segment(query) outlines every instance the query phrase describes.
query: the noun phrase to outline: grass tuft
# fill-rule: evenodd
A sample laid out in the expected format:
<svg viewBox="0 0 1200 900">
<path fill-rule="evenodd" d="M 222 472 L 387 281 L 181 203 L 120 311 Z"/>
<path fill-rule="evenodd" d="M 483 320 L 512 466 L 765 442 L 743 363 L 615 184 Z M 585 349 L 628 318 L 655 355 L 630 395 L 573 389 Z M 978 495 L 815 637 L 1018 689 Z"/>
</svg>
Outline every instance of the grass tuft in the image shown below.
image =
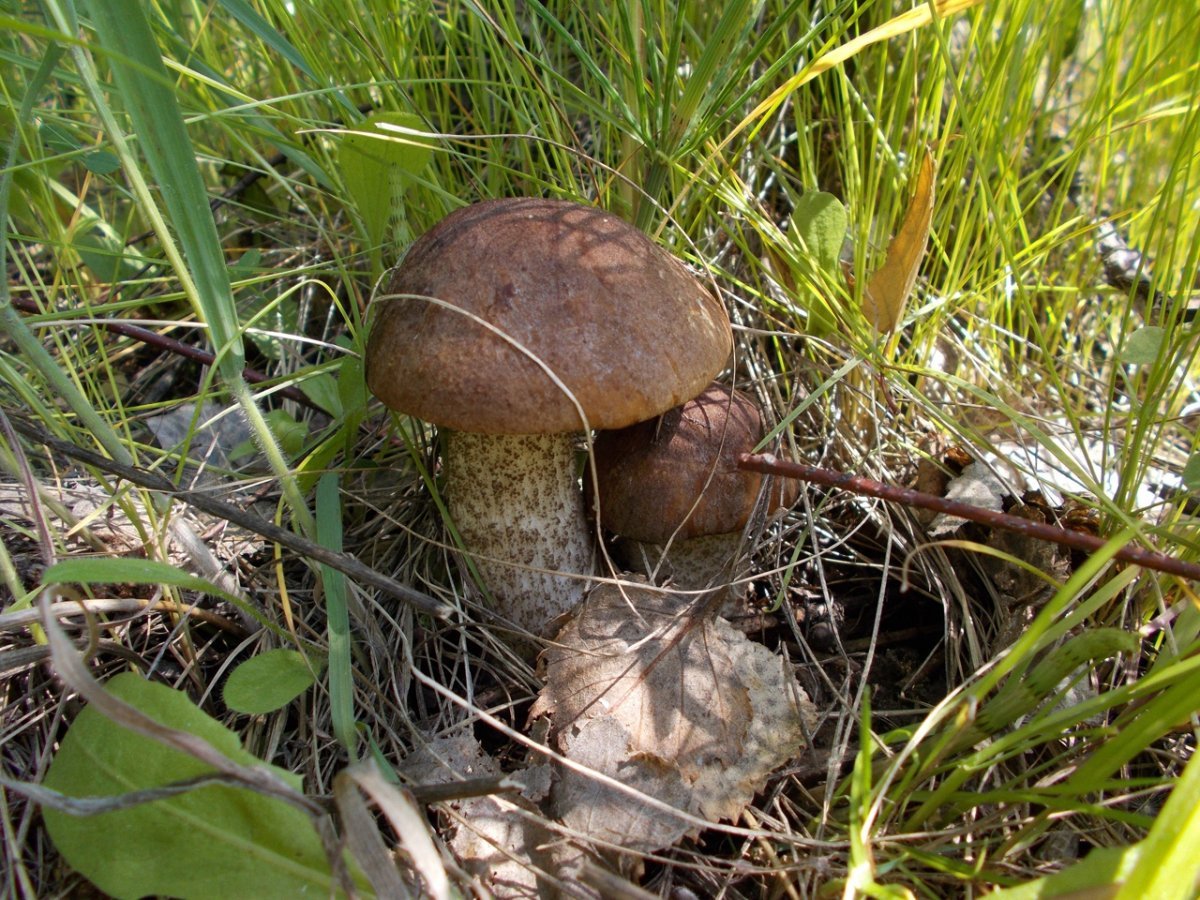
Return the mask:
<svg viewBox="0 0 1200 900">
<path fill-rule="evenodd" d="M 971 462 L 1005 480 L 1009 506 L 1196 561 L 1200 554 L 1195 508 L 1200 179 L 1200 19 L 1186 4 L 1124 0 L 925 4 L 736 0 L 721 3 L 294 3 L 269 0 L 138 9 L 51 0 L 42 14 L 9 2 L 0 12 L 1 213 L 6 219 L 0 311 L 0 415 L 262 513 L 367 565 L 457 610 L 443 623 L 354 580 L 328 576 L 275 544 L 0 428 L 0 826 L 5 894 L 31 897 L 76 891 L 18 783 L 40 783 L 79 700 L 52 675 L 60 663 L 27 616 L 52 564 L 94 554 L 128 562 L 106 581 L 77 584 L 79 615 L 60 605 L 64 628 L 100 679 L 131 669 L 184 691 L 258 757 L 304 777 L 308 797 L 338 798 L 367 847 L 356 784 L 408 829 L 421 821 L 382 779 L 414 752 L 466 722 L 507 772 L 517 768 L 537 675 L 488 627 L 441 503 L 436 435 L 420 422 L 389 416 L 367 395 L 361 363 L 368 300 L 378 271 L 451 209 L 481 198 L 539 194 L 600 204 L 635 223 L 711 280 L 735 322 L 736 354 L 726 377 L 759 400 L 784 449 L 809 462 L 900 485 L 947 485 Z M 752 557 L 738 577 L 765 610 L 758 637 L 788 654 L 823 715 L 810 753 L 779 773 L 739 823 L 721 823 L 644 863 L 643 887 L 662 895 L 683 886 L 702 896 L 815 895 L 942 896 L 1045 885 L 1187 895 L 1198 877 L 1192 848 L 1200 618 L 1193 584 L 1114 563 L 1105 552 L 1083 559 L 974 529 L 936 536 L 920 513 L 812 487 L 789 514 L 748 534 Z M 904 215 L 926 152 L 938 169 L 928 247 L 899 328 L 881 337 L 863 312 L 863 294 Z M 329 661 L 329 676 L 284 709 L 247 717 L 223 706 L 222 681 L 237 662 L 280 646 Z M 364 210 L 363 172 L 347 173 L 338 138 L 376 117 L 411 124 L 429 158 L 389 191 L 391 210 Z M 819 253 L 802 217 L 820 190 L 845 208 L 845 240 Z M 135 324 L 201 352 L 197 357 L 111 329 Z M 140 579 L 146 558 L 198 581 Z M 183 424 L 169 442 L 160 436 L 164 412 Z M 448 864 L 447 877 L 467 891 L 467 874 Z"/>
</svg>

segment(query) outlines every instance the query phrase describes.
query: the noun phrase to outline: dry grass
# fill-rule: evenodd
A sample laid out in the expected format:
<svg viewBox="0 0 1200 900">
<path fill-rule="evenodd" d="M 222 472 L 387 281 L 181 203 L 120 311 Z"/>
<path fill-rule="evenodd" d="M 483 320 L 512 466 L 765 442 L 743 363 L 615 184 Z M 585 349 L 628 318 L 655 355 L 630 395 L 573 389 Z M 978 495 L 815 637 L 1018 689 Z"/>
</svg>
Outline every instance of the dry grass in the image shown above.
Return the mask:
<svg viewBox="0 0 1200 900">
<path fill-rule="evenodd" d="M 625 11 L 446 8 L 399 22 L 361 3 L 336 24 L 264 3 L 270 30 L 311 68 L 272 62 L 221 9 L 205 27 L 185 16 L 158 33 L 172 60 L 179 38 L 203 61 L 237 59 L 227 86 L 264 105 L 251 114 L 194 76 L 174 88 L 193 135 L 208 190 L 231 183 L 221 164 L 244 166 L 261 177 L 232 191 L 216 213 L 224 259 L 235 264 L 230 301 L 252 365 L 269 377 L 256 402 L 290 417 L 306 438 L 286 459 L 302 493 L 327 469 L 338 472 L 344 552 L 455 609 L 445 623 L 349 582 L 351 697 L 335 698 L 324 680 L 282 710 L 250 718 L 225 707 L 221 687 L 233 667 L 273 646 L 331 650 L 323 580 L 307 561 L 10 434 L 0 435 L 5 482 L 0 488 L 0 742 L 5 895 L 77 896 L 91 889 L 60 860 L 18 783 L 39 784 L 80 705 L 38 628 L 25 618 L 47 565 L 66 557 L 146 555 L 210 577 L 208 554 L 269 628 L 221 597 L 158 585 L 94 585 L 62 622 L 99 680 L 130 669 L 179 689 L 235 732 L 253 755 L 303 776 L 306 794 L 327 802 L 349 760 L 334 720 L 349 711 L 367 756 L 402 773 L 405 758 L 466 726 L 506 772 L 531 764 L 528 712 L 542 684 L 480 601 L 440 508 L 437 435 L 374 404 L 340 420 L 277 391 L 339 377 L 345 409 L 366 398 L 357 359 L 373 276 L 354 210 L 339 193 L 335 142 L 318 130 L 352 118 L 355 104 L 416 110 L 439 136 L 433 160 L 398 209 L 392 241 L 401 246 L 461 200 L 531 192 L 595 201 L 626 214 L 713 281 L 735 323 L 735 361 L 723 378 L 758 399 L 785 454 L 893 484 L 941 485 L 971 459 L 1030 470 L 1028 446 L 1071 472 L 1101 534 L 1127 527 L 1170 553 L 1195 558 L 1194 510 L 1172 489 L 1195 452 L 1194 322 L 1184 311 L 1200 261 L 1193 178 L 1200 66 L 1177 55 L 1180 13 L 1118 2 L 1087 8 L 1071 41 L 1075 3 L 984 9 L 872 48 L 794 93 L 760 122 L 748 116 L 806 58 L 891 18 L 889 4 L 846 5 L 829 17 L 785 3 L 688 11 L 639 35 Z M 751 637 L 786 655 L 822 714 L 809 750 L 777 773 L 738 822 L 715 823 L 643 862 L 638 885 L 657 896 L 806 897 L 820 894 L 957 896 L 1063 871 L 1090 851 L 1143 842 L 1194 748 L 1191 657 L 1198 631 L 1191 585 L 970 529 L 932 542 L 926 516 L 871 500 L 809 487 L 786 516 L 751 527 L 736 584 L 758 614 L 745 623 Z M 168 349 L 105 330 L 102 319 L 131 321 L 204 350 L 198 318 L 137 197 L 79 162 L 101 128 L 91 101 L 73 107 L 77 62 L 55 64 L 9 176 L 18 189 L 4 304 L 133 460 L 191 484 L 198 471 L 153 442 L 146 420 L 158 412 L 234 403 L 210 370 Z M 811 263 L 789 215 L 798 196 L 816 187 L 839 194 L 851 216 L 846 265 L 860 276 L 877 268 L 906 198 L 909 161 L 928 144 L 941 164 L 931 245 L 901 334 L 880 340 L 860 315 L 861 289 Z M 49 433 L 119 456 L 13 329 L 0 340 L 0 413 L 30 417 Z M 246 458 L 210 465 L 199 488 L 305 532 L 303 520 L 252 443 Z M 23 57 L 48 45 L 29 19 L 5 43 L 17 86 L 39 84 Z M 1099 222 L 1115 217 L 1121 239 L 1150 252 L 1105 273 Z M 92 233 L 130 254 L 120 278 L 104 277 L 86 252 Z M 1038 666 L 1057 657 L 1076 683 L 1039 685 Z M 483 890 L 446 852 L 441 863 L 464 894 Z M 429 829 L 448 841 L 452 807 L 430 807 Z M 1160 326 L 1159 343 L 1130 357 L 1130 334 Z M 197 420 L 185 426 L 194 463 L 209 441 Z M 78 142 L 77 155 L 59 159 L 49 124 Z M 1107 628 L 1143 639 L 1137 653 L 1121 652 Z M 1053 583 L 1021 571 L 1021 560 L 1049 572 Z M 1163 872 L 1181 858 L 1155 849 Z M 1047 495 L 1041 515 L 1066 511 Z M 1050 491 L 1040 469 L 1026 483 Z M 313 85 L 341 87 L 345 102 Z"/>
</svg>

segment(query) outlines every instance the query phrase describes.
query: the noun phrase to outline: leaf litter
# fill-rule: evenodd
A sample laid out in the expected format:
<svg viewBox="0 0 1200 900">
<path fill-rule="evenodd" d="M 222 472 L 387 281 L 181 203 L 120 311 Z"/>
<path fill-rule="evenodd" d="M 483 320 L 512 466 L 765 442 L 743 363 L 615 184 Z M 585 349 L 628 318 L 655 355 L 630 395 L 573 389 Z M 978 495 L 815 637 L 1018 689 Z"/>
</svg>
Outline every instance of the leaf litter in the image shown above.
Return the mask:
<svg viewBox="0 0 1200 900">
<path fill-rule="evenodd" d="M 530 714 L 549 718 L 552 742 L 563 755 L 591 772 L 561 766 L 550 800 L 553 811 L 566 827 L 597 841 L 643 853 L 665 848 L 698 829 L 695 821 L 736 820 L 777 767 L 802 754 L 817 713 L 783 658 L 749 639 L 720 618 L 695 619 L 680 596 L 627 584 L 598 586 L 559 633 L 545 660 L 545 684 Z M 591 773 L 598 773 L 625 786 L 625 791 Z"/>
</svg>

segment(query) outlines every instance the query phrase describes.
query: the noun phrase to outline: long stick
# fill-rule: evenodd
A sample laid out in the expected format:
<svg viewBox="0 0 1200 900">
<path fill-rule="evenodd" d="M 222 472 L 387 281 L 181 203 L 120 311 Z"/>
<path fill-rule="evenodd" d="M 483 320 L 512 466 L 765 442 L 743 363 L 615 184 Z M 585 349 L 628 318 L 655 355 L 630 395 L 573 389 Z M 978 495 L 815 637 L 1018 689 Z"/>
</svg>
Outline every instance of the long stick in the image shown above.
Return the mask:
<svg viewBox="0 0 1200 900">
<path fill-rule="evenodd" d="M 111 474 L 144 488 L 168 494 L 206 513 L 230 522 L 303 556 L 332 567 L 356 581 L 383 591 L 437 618 L 446 619 L 453 612 L 452 608 L 371 568 L 348 555 L 335 552 L 249 512 L 215 499 L 204 493 L 178 488 L 163 476 L 138 467 L 126 465 L 54 437 L 17 415 L 11 415 L 10 419 L 15 430 L 29 438 L 80 462 Z"/>
<path fill-rule="evenodd" d="M 740 468 L 765 474 L 802 480 L 910 506 L 919 507 L 973 521 L 990 527 L 1004 529 L 1088 552 L 1095 552 L 1106 546 L 1104 540 L 1086 533 L 1058 527 L 912 490 L 888 485 L 860 476 L 798 463 L 778 460 L 773 454 L 742 454 L 737 462 Z M 1200 566 L 1165 554 L 1126 545 L 1115 552 L 1115 559 L 1200 582 Z"/>
</svg>

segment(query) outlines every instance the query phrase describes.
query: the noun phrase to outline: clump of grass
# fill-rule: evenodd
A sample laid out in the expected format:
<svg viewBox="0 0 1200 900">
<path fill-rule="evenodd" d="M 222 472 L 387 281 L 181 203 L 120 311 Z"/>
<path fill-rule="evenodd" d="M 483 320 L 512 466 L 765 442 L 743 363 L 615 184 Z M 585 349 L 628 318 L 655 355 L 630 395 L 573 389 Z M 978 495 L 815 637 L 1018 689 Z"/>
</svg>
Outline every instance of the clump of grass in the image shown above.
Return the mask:
<svg viewBox="0 0 1200 900">
<path fill-rule="evenodd" d="M 954 446 L 976 460 L 993 451 L 1049 494 L 1033 452 L 1070 474 L 1069 498 L 1097 511 L 1099 533 L 1196 558 L 1194 510 L 1174 486 L 1195 487 L 1196 325 L 1189 310 L 1200 265 L 1195 146 L 1200 142 L 1200 21 L 1182 4 L 1058 0 L 979 5 L 863 46 L 810 79 L 805 74 L 836 49 L 897 20 L 892 3 L 573 4 L 445 4 L 386 10 L 369 0 L 325 8 L 268 1 L 148 18 L 163 63 L 65 4 L 47 4 L 47 18 L 14 17 L 4 35 L 7 215 L 0 407 L 72 442 L 191 482 L 203 453 L 204 404 L 237 405 L 254 423 L 256 449 L 209 484 L 313 536 L 319 478 L 335 472 L 344 550 L 461 611 L 454 623 L 437 623 L 351 582 L 343 604 L 350 627 L 329 627 L 326 588 L 313 568 L 260 543 L 241 556 L 178 547 L 217 525 L 91 470 L 107 501 L 68 532 L 46 531 L 50 512 L 5 509 L 0 567 L 10 613 L 33 600 L 42 563 L 104 547 L 103 516 L 122 509 L 147 555 L 222 571 L 276 629 L 247 635 L 169 611 L 103 619 L 92 667 L 103 676 L 130 666 L 182 689 L 233 727 L 252 753 L 305 776 L 308 794 L 324 797 L 356 750 L 393 766 L 423 740 L 480 712 L 520 732 L 538 679 L 484 626 L 440 506 L 435 435 L 369 405 L 358 362 L 374 269 L 461 202 L 541 193 L 595 202 L 628 217 L 714 281 L 738 329 L 734 377 L 780 423 L 785 444 L 807 460 L 902 484 Z M 1070 867 L 1091 849 L 1135 847 L 1138 866 L 1104 876 L 1133 892 L 1163 872 L 1194 883 L 1167 796 L 1195 799 L 1193 754 L 1196 618 L 1192 586 L 1095 558 L 1058 561 L 1045 586 L 1016 597 L 978 551 L 985 533 L 937 544 L 912 512 L 810 489 L 789 518 L 758 536 L 746 579 L 778 612 L 763 638 L 788 651 L 826 712 L 813 753 L 779 775 L 738 827 L 719 826 L 647 866 L 650 889 L 805 896 L 835 884 L 866 894 L 944 894 L 1020 884 Z M 340 177 L 337 132 L 375 110 L 415 114 L 435 150 L 396 204 L 385 244 L 373 248 Z M 2 636 L 4 777 L 37 783 L 76 708 L 50 676 L 39 631 L 12 626 Z M 863 284 L 882 261 L 926 151 L 938 168 L 930 245 L 899 334 L 879 336 L 861 313 Z M 282 642 L 331 653 L 331 679 L 287 709 L 248 721 L 223 708 L 216 688 L 233 661 Z M 0 791 L 8 892 L 33 896 L 71 888 L 26 799 Z M 836 194 L 849 216 L 843 267 L 818 266 L 792 214 L 807 192 Z M 33 442 L 0 437 L 7 477 L 52 485 L 65 463 Z M 115 74 L 131 64 L 182 129 L 162 148 L 136 113 L 140 89 Z M 216 356 L 207 367 L 105 330 L 107 320 L 140 323 Z M 181 447 L 155 447 L 144 420 L 172 408 L 197 411 Z M 1110 224 L 1140 262 L 1128 283 L 1105 272 L 1100 238 Z M 203 599 L 167 586 L 140 598 L 176 611 Z M 484 741 L 508 765 L 523 751 L 493 727 Z M 269 380 L 250 388 L 238 348 Z M 283 398 L 282 387 L 299 387 L 310 404 Z"/>
</svg>

